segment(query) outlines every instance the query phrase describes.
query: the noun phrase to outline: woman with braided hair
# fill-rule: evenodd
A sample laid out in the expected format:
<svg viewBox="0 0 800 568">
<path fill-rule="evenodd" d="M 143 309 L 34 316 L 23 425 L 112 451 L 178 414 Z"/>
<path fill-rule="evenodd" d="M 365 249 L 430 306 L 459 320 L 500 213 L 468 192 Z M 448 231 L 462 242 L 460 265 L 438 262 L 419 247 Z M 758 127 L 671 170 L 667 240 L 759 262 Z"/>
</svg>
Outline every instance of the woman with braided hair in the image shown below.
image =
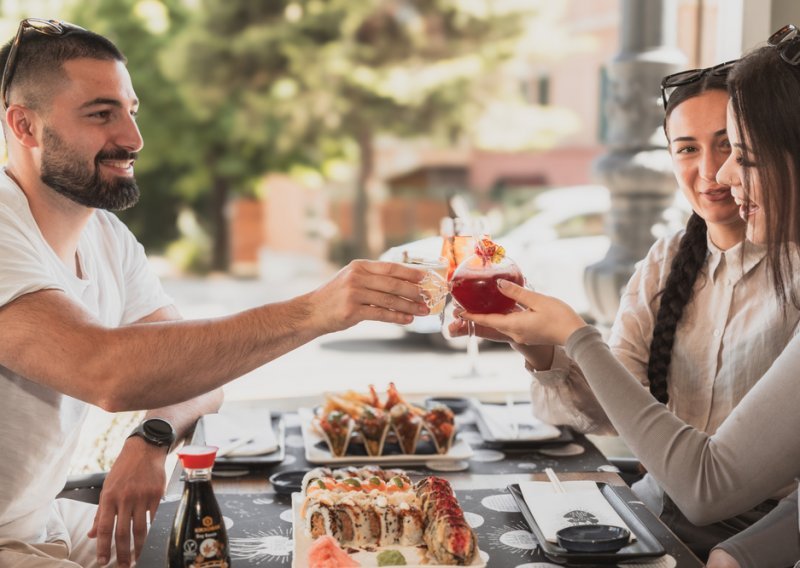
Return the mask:
<svg viewBox="0 0 800 568">
<path fill-rule="evenodd" d="M 522 308 L 509 314 L 461 314 L 463 318 L 510 338 L 519 345 L 563 345 L 618 433 L 689 520 L 699 525 L 716 522 L 754 507 L 794 483 L 800 472 L 800 413 L 798 409 L 798 369 L 800 365 L 800 334 L 793 333 L 787 346 L 714 431 L 679 416 L 674 372 L 670 370 L 670 409 L 640 386 L 640 378 L 603 341 L 600 333 L 564 303 L 500 279 L 497 287 Z M 729 101 L 725 126 L 732 146 L 731 154 L 716 174 L 719 183 L 729 185 L 746 225 L 747 248 L 761 250 L 767 277 L 753 298 L 761 305 L 776 304 L 785 316 L 776 318 L 777 325 L 792 324 L 800 302 L 800 187 L 800 113 L 796 104 L 800 97 L 800 31 L 790 24 L 772 35 L 766 44 L 736 62 L 728 79 Z M 708 567 L 778 568 L 793 565 L 800 557 L 797 491 L 757 522 L 716 547 L 710 555 Z M 762 330 L 754 328 L 726 338 L 725 356 L 737 356 L 731 349 L 757 356 L 764 339 Z M 714 334 L 698 340 L 699 348 L 716 352 Z M 705 318 L 720 321 L 735 315 L 710 309 Z M 750 369 L 732 370 L 736 380 Z M 716 279 L 717 268 L 701 276 Z M 697 284 L 691 306 L 699 297 Z M 679 323 L 676 346 L 682 333 Z"/>
<path fill-rule="evenodd" d="M 728 186 L 717 182 L 716 174 L 732 151 L 726 134 L 727 74 L 734 64 L 730 63 L 711 68 L 684 72 L 665 78 L 664 98 L 666 113 L 664 125 L 678 185 L 694 210 L 684 231 L 658 240 L 638 267 L 626 288 L 608 343 L 613 354 L 655 397 L 683 421 L 711 435 L 773 362 L 790 340 L 800 319 L 800 311 L 777 302 L 769 290 L 765 249 L 745 240 L 745 224 Z M 536 415 L 543 420 L 595 434 L 614 434 L 614 427 L 588 385 L 578 365 L 559 347 L 511 343 L 525 358 L 532 375 L 531 394 Z M 739 516 L 702 528 L 690 523 L 649 474 L 632 486 L 637 495 L 699 556 L 705 557 L 713 546 L 757 521 L 778 502 L 774 498 Z M 491 339 L 509 340 L 485 328 L 476 332 Z"/>
</svg>

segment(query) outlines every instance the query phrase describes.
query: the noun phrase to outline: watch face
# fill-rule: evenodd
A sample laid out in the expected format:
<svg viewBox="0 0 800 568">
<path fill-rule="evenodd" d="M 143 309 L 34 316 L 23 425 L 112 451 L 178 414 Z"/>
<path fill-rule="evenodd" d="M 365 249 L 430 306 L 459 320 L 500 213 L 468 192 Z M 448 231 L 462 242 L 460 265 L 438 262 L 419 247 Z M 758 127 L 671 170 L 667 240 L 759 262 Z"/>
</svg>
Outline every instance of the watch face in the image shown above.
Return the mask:
<svg viewBox="0 0 800 568">
<path fill-rule="evenodd" d="M 164 420 L 158 418 L 145 420 L 142 425 L 142 428 L 146 436 L 165 443 L 171 443 L 174 439 L 174 430 L 170 423 Z"/>
</svg>

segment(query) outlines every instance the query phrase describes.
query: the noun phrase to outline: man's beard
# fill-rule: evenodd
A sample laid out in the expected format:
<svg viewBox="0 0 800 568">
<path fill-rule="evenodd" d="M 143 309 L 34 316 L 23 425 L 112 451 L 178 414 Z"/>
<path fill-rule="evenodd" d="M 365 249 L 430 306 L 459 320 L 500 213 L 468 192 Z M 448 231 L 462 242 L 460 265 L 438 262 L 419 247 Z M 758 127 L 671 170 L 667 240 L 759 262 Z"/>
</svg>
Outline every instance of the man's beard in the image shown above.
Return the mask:
<svg viewBox="0 0 800 568">
<path fill-rule="evenodd" d="M 51 188 L 75 202 L 86 207 L 117 211 L 127 209 L 137 203 L 140 193 L 137 183 L 133 177 L 118 176 L 106 181 L 101 177 L 99 164 L 101 160 L 133 160 L 139 154 L 121 149 L 100 152 L 95 157 L 93 171 L 88 168 L 82 158 L 76 155 L 51 128 L 45 127 L 43 133 L 43 146 L 41 180 Z"/>
</svg>

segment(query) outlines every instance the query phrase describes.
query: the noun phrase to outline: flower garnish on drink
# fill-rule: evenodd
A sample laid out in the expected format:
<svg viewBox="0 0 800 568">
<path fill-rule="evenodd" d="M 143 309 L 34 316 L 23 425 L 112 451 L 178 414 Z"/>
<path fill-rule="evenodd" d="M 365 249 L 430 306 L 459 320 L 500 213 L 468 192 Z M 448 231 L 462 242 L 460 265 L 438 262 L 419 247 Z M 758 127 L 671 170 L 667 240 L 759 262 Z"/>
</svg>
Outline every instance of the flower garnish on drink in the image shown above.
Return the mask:
<svg viewBox="0 0 800 568">
<path fill-rule="evenodd" d="M 503 247 L 488 238 L 483 238 L 478 241 L 473 255 L 464 260 L 455 271 L 451 284 L 451 293 L 461 306 L 469 312 L 482 314 L 493 313 L 507 313 L 513 311 L 515 304 L 514 300 L 502 295 L 497 286 L 497 281 L 502 278 L 523 286 L 524 280 L 519 267 L 506 255 Z"/>
</svg>

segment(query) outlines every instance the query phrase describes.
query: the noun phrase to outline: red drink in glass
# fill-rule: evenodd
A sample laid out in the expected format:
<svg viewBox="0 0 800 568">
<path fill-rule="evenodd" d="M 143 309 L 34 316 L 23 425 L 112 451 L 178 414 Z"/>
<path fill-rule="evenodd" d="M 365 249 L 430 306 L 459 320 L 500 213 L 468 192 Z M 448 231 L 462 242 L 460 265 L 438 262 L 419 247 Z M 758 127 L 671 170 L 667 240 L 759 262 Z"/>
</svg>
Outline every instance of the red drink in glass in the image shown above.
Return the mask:
<svg viewBox="0 0 800 568">
<path fill-rule="evenodd" d="M 453 276 L 451 287 L 451 293 L 461 306 L 469 312 L 482 314 L 493 313 L 507 313 L 512 311 L 515 305 L 515 301 L 502 294 L 497 287 L 497 279 L 504 279 L 523 286 L 523 275 L 515 268 L 498 271 L 491 270 L 479 271 L 466 270 Z"/>
</svg>

